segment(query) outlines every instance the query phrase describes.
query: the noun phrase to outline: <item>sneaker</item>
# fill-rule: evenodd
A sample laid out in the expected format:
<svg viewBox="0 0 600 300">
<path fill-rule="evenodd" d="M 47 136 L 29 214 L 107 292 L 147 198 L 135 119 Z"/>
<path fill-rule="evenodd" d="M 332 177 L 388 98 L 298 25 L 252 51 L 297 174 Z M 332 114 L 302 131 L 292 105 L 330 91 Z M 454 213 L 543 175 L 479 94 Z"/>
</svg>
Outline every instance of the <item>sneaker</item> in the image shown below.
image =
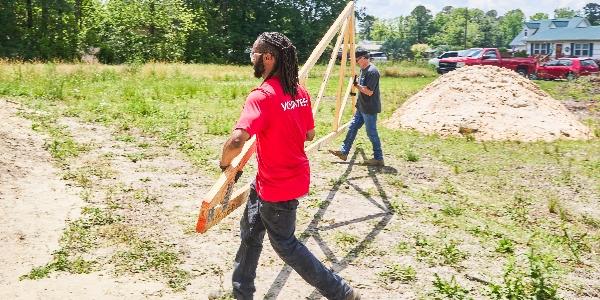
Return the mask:
<svg viewBox="0 0 600 300">
<path fill-rule="evenodd" d="M 375 159 L 370 159 L 368 160 L 363 162 L 363 165 L 370 166 L 384 166 L 384 161 L 383 159 L 379 160 Z"/>
<path fill-rule="evenodd" d="M 342 160 L 345 161 L 347 160 L 348 155 L 341 152 L 342 151 L 334 150 L 328 150 L 329 152 L 330 153 Z"/>
<path fill-rule="evenodd" d="M 361 295 L 354 289 L 352 288 L 350 292 L 346 297 L 345 300 L 359 300 L 361 299 Z"/>
</svg>

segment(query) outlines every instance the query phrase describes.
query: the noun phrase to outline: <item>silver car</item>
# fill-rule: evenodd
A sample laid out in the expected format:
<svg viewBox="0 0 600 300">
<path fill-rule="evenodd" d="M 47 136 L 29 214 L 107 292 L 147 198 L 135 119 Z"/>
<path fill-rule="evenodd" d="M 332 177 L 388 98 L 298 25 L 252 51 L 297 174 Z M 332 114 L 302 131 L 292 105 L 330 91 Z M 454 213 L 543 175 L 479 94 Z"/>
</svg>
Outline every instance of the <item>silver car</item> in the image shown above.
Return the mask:
<svg viewBox="0 0 600 300">
<path fill-rule="evenodd" d="M 383 52 L 371 52 L 369 53 L 371 60 L 372 61 L 376 61 L 383 62 L 388 60 L 387 55 Z"/>
</svg>

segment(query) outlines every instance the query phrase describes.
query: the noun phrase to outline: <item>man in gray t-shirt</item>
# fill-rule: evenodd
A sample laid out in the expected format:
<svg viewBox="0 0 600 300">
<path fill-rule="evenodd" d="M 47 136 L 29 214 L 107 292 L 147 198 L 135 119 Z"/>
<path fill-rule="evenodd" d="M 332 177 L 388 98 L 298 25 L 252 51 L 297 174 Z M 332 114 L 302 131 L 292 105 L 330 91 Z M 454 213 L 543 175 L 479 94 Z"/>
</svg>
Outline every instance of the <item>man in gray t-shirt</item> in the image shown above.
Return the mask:
<svg viewBox="0 0 600 300">
<path fill-rule="evenodd" d="M 351 121 L 346 137 L 339 150 L 329 150 L 330 153 L 345 161 L 358 132 L 364 123 L 369 138 L 373 147 L 374 158 L 365 161 L 365 164 L 375 166 L 384 166 L 383 154 L 380 141 L 377 130 L 377 114 L 381 112 L 381 105 L 379 85 L 379 81 L 380 75 L 376 67 L 370 63 L 368 51 L 358 50 L 356 53 L 356 62 L 361 68 L 360 75 L 354 84 L 360 92 L 357 101 L 356 106 L 357 110 Z"/>
</svg>

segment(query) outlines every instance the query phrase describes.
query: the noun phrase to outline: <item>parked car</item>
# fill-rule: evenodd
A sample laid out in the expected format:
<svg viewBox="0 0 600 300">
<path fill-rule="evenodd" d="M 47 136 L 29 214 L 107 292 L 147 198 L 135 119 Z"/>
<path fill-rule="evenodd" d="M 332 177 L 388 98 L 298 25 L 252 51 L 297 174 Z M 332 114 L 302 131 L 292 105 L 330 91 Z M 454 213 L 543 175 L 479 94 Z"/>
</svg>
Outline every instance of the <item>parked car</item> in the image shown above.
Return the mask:
<svg viewBox="0 0 600 300">
<path fill-rule="evenodd" d="M 369 54 L 372 62 L 373 61 L 386 61 L 388 60 L 387 55 L 383 52 L 371 52 Z"/>
<path fill-rule="evenodd" d="M 387 55 L 383 52 L 369 52 L 369 54 L 371 58 L 370 60 L 373 61 L 386 61 L 388 60 Z M 338 51 L 337 58 L 338 61 L 341 61 L 342 55 L 342 51 Z M 350 53 L 347 53 L 347 60 L 350 60 Z"/>
<path fill-rule="evenodd" d="M 598 64 L 591 58 L 583 58 L 580 57 L 576 58 L 562 58 L 550 61 L 538 66 L 536 77 L 540 79 L 565 79 L 572 80 L 580 76 L 584 76 L 588 75 L 597 74 L 600 72 Z"/>
<path fill-rule="evenodd" d="M 503 57 L 497 48 L 474 48 L 467 53 L 465 57 L 458 57 L 441 59 L 438 66 L 437 71 L 440 74 L 446 73 L 461 67 L 473 65 L 492 65 L 513 70 L 524 76 L 528 76 L 535 73 L 537 69 L 537 59 L 533 57 L 520 58 L 514 57 Z"/>
<path fill-rule="evenodd" d="M 432 58 L 428 61 L 428 63 L 434 65 L 437 69 L 439 62 L 439 60 L 444 58 L 455 57 L 459 56 L 459 51 L 449 51 L 445 52 L 436 57 Z"/>
</svg>

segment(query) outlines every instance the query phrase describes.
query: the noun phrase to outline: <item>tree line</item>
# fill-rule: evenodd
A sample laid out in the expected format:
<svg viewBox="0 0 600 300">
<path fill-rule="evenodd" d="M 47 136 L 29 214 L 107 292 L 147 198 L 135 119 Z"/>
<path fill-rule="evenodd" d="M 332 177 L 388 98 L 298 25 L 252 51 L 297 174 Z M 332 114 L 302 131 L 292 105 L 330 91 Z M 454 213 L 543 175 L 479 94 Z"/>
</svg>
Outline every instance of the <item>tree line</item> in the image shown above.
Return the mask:
<svg viewBox="0 0 600 300">
<path fill-rule="evenodd" d="M 500 16 L 496 10 L 485 11 L 477 9 L 447 6 L 435 15 L 423 5 L 415 6 L 410 15 L 386 20 L 378 19 L 361 11 L 359 15 L 360 23 L 360 39 L 380 41 L 384 43 L 382 50 L 395 59 L 413 58 L 422 54 L 423 49 L 436 48 L 440 51 L 455 49 L 466 49 L 472 47 L 490 47 L 505 48 L 518 35 L 527 19 L 524 13 L 519 9 L 509 11 Z M 576 10 L 569 8 L 557 8 L 554 12 L 554 18 L 571 18 L 575 16 L 585 16 L 594 25 L 600 25 L 600 4 L 594 3 L 589 3 L 580 10 Z M 534 20 L 549 19 L 548 13 L 536 13 L 528 19 Z"/>
<path fill-rule="evenodd" d="M 265 31 L 281 31 L 294 41 L 301 61 L 305 60 L 326 31 L 346 5 L 348 0 L 0 0 L 0 57 L 27 60 L 77 60 L 86 54 L 94 55 L 103 63 L 117 63 L 153 61 L 219 63 L 248 63 L 248 51 L 258 34 Z M 394 58 L 413 57 L 415 52 L 409 49 L 427 49 L 417 45 L 440 46 L 449 48 L 465 48 L 473 46 L 505 47 L 521 29 L 525 17 L 521 9 L 513 10 L 500 17 L 495 10 L 484 12 L 478 9 L 456 8 L 448 6 L 434 16 L 426 7 L 419 5 L 409 15 L 387 20 L 380 20 L 365 13 L 364 7 L 356 12 L 362 39 L 384 41 L 384 50 Z M 600 5 L 591 2 L 581 10 L 557 9 L 555 15 L 561 18 L 583 13 L 593 22 L 600 23 Z M 536 14 L 531 18 L 545 18 L 544 14 Z"/>
<path fill-rule="evenodd" d="M 115 63 L 155 61 L 174 61 L 216 63 L 247 63 L 249 59 L 247 52 L 258 35 L 265 31 L 280 31 L 292 39 L 299 51 L 300 59 L 305 59 L 346 5 L 346 0 L 133 0 L 0 0 L 0 57 L 27 60 L 77 60 L 84 54 L 95 54 L 102 63 Z"/>
</svg>

